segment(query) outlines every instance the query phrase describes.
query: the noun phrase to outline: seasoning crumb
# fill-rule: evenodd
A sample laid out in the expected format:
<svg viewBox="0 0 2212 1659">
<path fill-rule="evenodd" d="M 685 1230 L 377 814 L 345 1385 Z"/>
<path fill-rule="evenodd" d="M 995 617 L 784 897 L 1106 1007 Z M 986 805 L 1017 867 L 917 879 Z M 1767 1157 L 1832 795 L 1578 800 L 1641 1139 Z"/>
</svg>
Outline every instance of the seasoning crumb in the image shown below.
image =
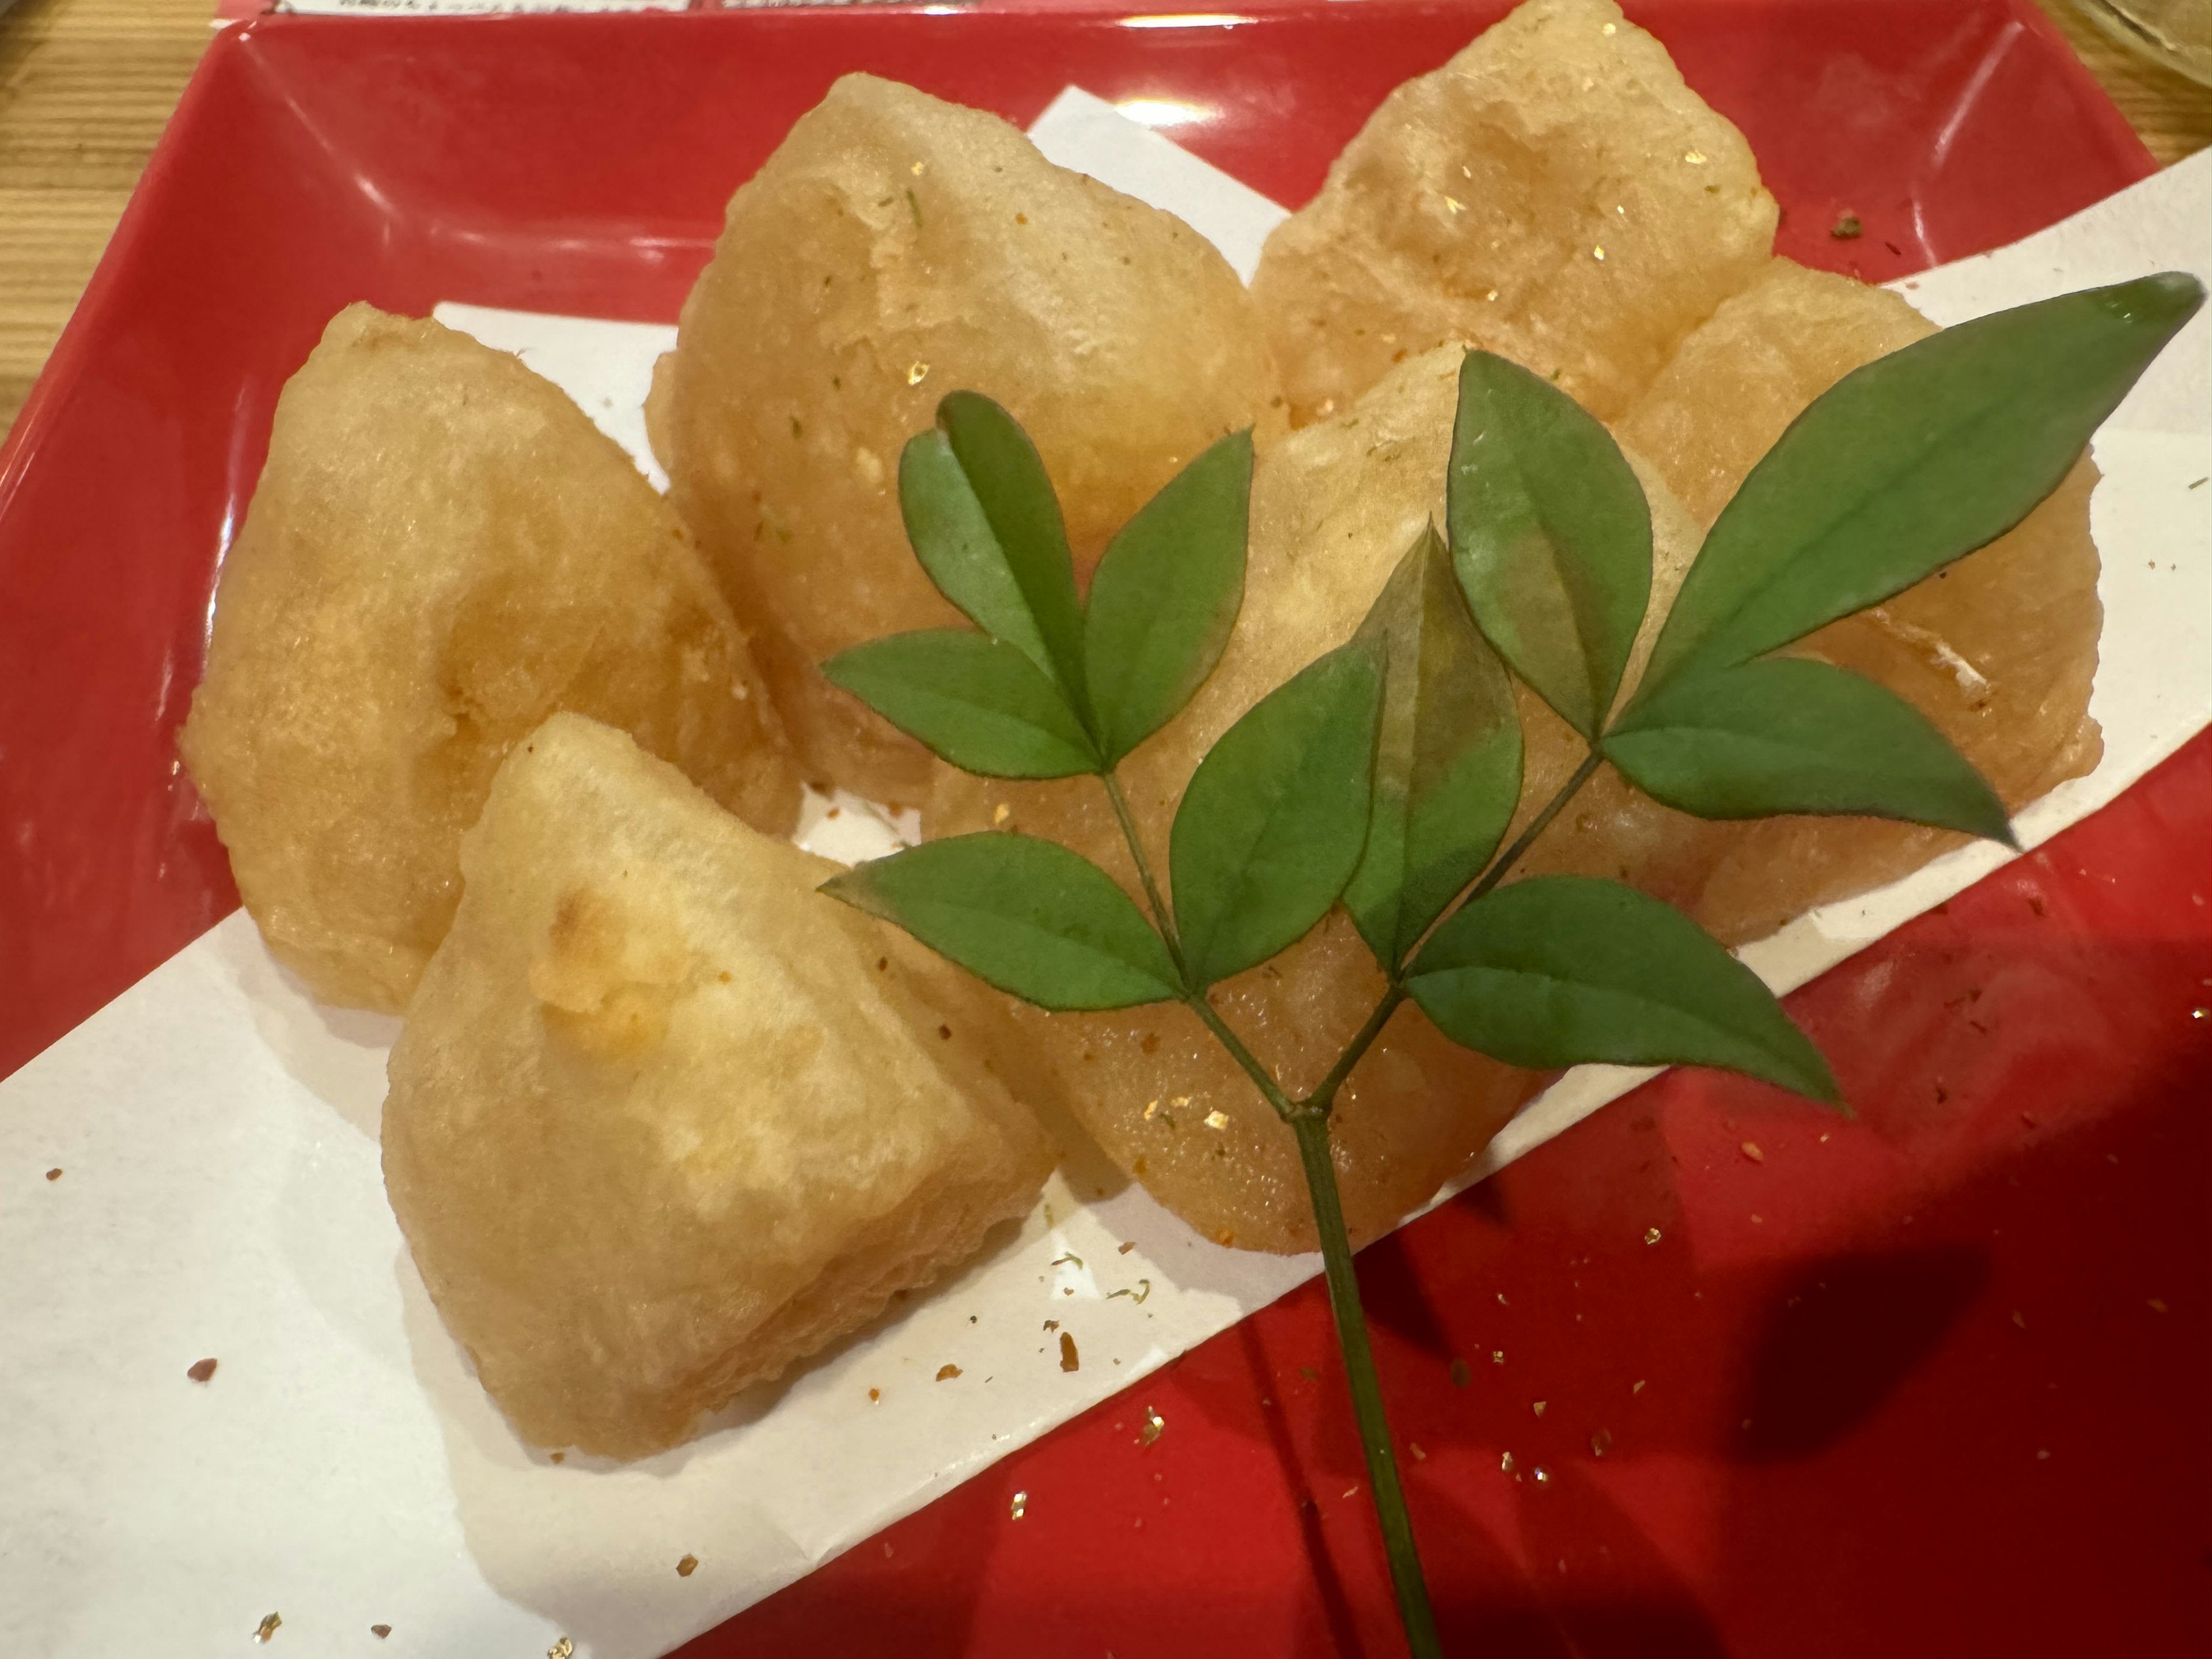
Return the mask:
<svg viewBox="0 0 2212 1659">
<path fill-rule="evenodd" d="M 1593 1457 L 1599 1458 L 1604 1457 L 1613 1446 L 1613 1437 L 1608 1431 L 1601 1427 L 1593 1432 L 1590 1437 L 1590 1443 Z"/>
<path fill-rule="evenodd" d="M 2051 1455 L 2047 1449 L 2038 1449 L 2036 1455 L 2039 1461 L 2047 1461 Z"/>
<path fill-rule="evenodd" d="M 1147 1405 L 1145 1408 L 1139 1427 L 1139 1438 L 1141 1444 L 1148 1447 L 1155 1443 L 1164 1432 L 1165 1425 L 1164 1419 L 1151 1406 Z"/>
<path fill-rule="evenodd" d="M 550 1454 L 550 1462 L 555 1464 L 562 1464 L 565 1461 L 565 1450 L 556 1450 Z"/>
<path fill-rule="evenodd" d="M 1536 1417 L 1540 1418 L 1544 1415 L 1548 1402 L 1544 1401 L 1536 1401 L 1532 1403 L 1533 1413 Z"/>
<path fill-rule="evenodd" d="M 1416 1462 L 1426 1462 L 1427 1455 L 1418 1443 L 1409 1443 L 1409 1451 Z"/>
<path fill-rule="evenodd" d="M 1687 165 L 1702 166 L 1707 164 L 1708 157 L 1700 151 L 1693 149 L 1684 154 L 1683 160 Z"/>
<path fill-rule="evenodd" d="M 1644 1242 L 1648 1245 L 1656 1245 L 1661 1242 L 1662 1235 L 1660 1230 L 1656 1225 L 1647 1227 L 1644 1236 Z"/>
<path fill-rule="evenodd" d="M 881 1397 L 880 1388 L 872 1387 L 866 1391 L 871 1404 L 879 1403 Z"/>
<path fill-rule="evenodd" d="M 1453 1387 L 1464 1389 L 1471 1384 L 1472 1374 L 1468 1363 L 1462 1358 L 1455 1358 L 1450 1363 L 1449 1376 Z"/>
<path fill-rule="evenodd" d="M 1493 1364 L 1502 1366 L 1505 1362 L 1505 1354 L 1502 1349 L 1492 1351 L 1491 1357 Z"/>
<path fill-rule="evenodd" d="M 1547 1469 L 1540 1465 L 1533 1470 L 1533 1477 L 1539 1486 L 1548 1486 L 1552 1478 Z"/>
<path fill-rule="evenodd" d="M 2025 1330 L 2026 1327 L 2024 1314 L 2020 1310 L 2014 1310 L 2011 1315 L 2011 1320 L 2016 1328 Z"/>
<path fill-rule="evenodd" d="M 50 1182 L 57 1181 L 64 1175 L 63 1168 L 58 1166 L 48 1170 L 46 1173 L 45 1179 Z"/>
<path fill-rule="evenodd" d="M 372 1634 L 380 1640 L 388 1638 L 392 1628 L 389 1624 L 379 1623 L 369 1626 Z"/>
<path fill-rule="evenodd" d="M 1016 1521 L 1024 1518 L 1028 1497 L 1026 1491 L 1018 1491 L 1012 1495 L 1010 1505 L 1010 1519 Z"/>
<path fill-rule="evenodd" d="M 676 1565 L 676 1573 L 682 1577 L 688 1577 L 695 1572 L 699 1564 L 698 1559 L 696 1555 L 687 1553 L 678 1561 Z"/>
<path fill-rule="evenodd" d="M 254 1640 L 258 1643 L 265 1644 L 271 1640 L 283 1622 L 280 1613 L 272 1611 L 263 1618 L 254 1632 Z"/>
<path fill-rule="evenodd" d="M 1763 1152 L 1756 1143 L 1749 1140 L 1741 1143 L 1741 1150 L 1744 1157 L 1754 1163 L 1763 1163 Z"/>
<path fill-rule="evenodd" d="M 1646 1385 L 1646 1380 L 1639 1379 L 1632 1385 L 1632 1395 L 1640 1394 Z"/>
<path fill-rule="evenodd" d="M 935 1380 L 939 1382 L 958 1378 L 962 1374 L 961 1368 L 956 1364 L 947 1364 L 939 1368 L 936 1375 Z"/>
<path fill-rule="evenodd" d="M 1042 1329 L 1048 1332 L 1054 1331 L 1060 1329 L 1060 1322 L 1053 1319 L 1047 1319 L 1043 1323 Z"/>
<path fill-rule="evenodd" d="M 1218 1109 L 1214 1109 L 1207 1113 L 1202 1121 L 1206 1127 L 1218 1131 L 1224 1130 L 1228 1127 L 1229 1120 L 1225 1113 Z"/>
<path fill-rule="evenodd" d="M 1072 1373 L 1079 1370 L 1079 1358 L 1077 1345 L 1071 1333 L 1063 1331 L 1059 1334 L 1060 1367 L 1063 1372 Z"/>
<path fill-rule="evenodd" d="M 218 1361 L 213 1358 L 205 1358 L 189 1366 L 186 1374 L 192 1382 L 204 1384 L 210 1381 L 217 1370 Z"/>
<path fill-rule="evenodd" d="M 994 808 L 993 817 L 994 825 L 1004 824 L 1011 815 L 1011 809 L 1008 804 L 1001 802 Z"/>
<path fill-rule="evenodd" d="M 910 365 L 907 376 L 908 384 L 911 386 L 919 385 L 929 374 L 929 364 L 918 361 Z"/>
<path fill-rule="evenodd" d="M 1500 1467 L 1501 1472 L 1509 1474 L 1514 1474 L 1516 1471 L 1516 1463 L 1513 1455 L 1509 1449 L 1501 1454 Z"/>
<path fill-rule="evenodd" d="M 1118 1248 L 1117 1254 L 1125 1255 L 1128 1254 L 1134 1249 L 1135 1244 L 1133 1241 L 1121 1243 Z"/>
<path fill-rule="evenodd" d="M 2154 1297 L 2148 1299 L 2148 1306 L 2154 1311 L 2162 1315 L 2168 1311 L 2167 1304 L 2161 1298 Z"/>
<path fill-rule="evenodd" d="M 1856 240 L 1863 234 L 1862 222 L 1856 214 L 1846 211 L 1839 216 L 1831 231 L 1832 237 L 1839 240 Z"/>
</svg>

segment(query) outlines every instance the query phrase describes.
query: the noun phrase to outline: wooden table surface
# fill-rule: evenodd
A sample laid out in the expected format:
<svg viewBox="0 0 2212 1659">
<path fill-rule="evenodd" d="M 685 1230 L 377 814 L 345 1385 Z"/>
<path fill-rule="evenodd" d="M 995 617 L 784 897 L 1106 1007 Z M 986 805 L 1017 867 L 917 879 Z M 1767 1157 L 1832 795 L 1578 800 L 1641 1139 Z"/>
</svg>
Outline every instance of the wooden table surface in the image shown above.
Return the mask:
<svg viewBox="0 0 2212 1659">
<path fill-rule="evenodd" d="M 86 283 L 181 89 L 209 40 L 214 0 L 20 0 L 0 17 L 0 430 L 11 423 Z M 2166 164 L 2212 144 L 2212 91 L 2145 63 L 2081 20 L 2063 0 L 2045 0 L 2081 56 L 2160 160 Z"/>
</svg>

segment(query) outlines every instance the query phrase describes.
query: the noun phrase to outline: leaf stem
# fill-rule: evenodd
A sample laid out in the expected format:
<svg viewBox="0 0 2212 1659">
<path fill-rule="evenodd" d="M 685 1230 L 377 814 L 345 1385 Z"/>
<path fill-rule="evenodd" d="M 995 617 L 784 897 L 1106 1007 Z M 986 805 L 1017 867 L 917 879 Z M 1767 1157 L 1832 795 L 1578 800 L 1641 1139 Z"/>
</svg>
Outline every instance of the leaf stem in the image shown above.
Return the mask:
<svg viewBox="0 0 2212 1659">
<path fill-rule="evenodd" d="M 1324 1260 L 1327 1283 L 1378 1521 L 1406 1635 L 1413 1659 L 1439 1659 L 1442 1653 L 1403 1492 L 1361 1306 L 1352 1249 L 1346 1231 L 1331 1153 L 1328 1117 L 1322 1113 L 1304 1109 L 1290 1116 L 1304 1167 Z"/>
<path fill-rule="evenodd" d="M 1500 856 L 1492 861 L 1479 879 L 1447 905 L 1401 960 L 1393 982 L 1401 980 L 1423 945 L 1460 909 L 1492 891 L 1602 764 L 1602 756 L 1594 746 L 1566 781 Z"/>
<path fill-rule="evenodd" d="M 1179 939 L 1171 915 L 1167 908 L 1144 849 L 1115 769 L 1110 768 L 1098 775 L 1137 872 L 1153 919 L 1180 976 L 1187 976 Z"/>
<path fill-rule="evenodd" d="M 1243 1069 L 1276 1112 L 1287 1122 L 1298 1116 L 1304 1103 L 1292 1102 L 1271 1074 L 1212 1006 L 1202 991 L 1190 994 L 1187 1002 L 1235 1061 Z"/>
<path fill-rule="evenodd" d="M 1401 981 L 1395 977 L 1369 1018 L 1342 1053 L 1322 1081 L 1300 1103 L 1324 1116 L 1332 1109 L 1335 1095 L 1407 994 Z"/>
</svg>

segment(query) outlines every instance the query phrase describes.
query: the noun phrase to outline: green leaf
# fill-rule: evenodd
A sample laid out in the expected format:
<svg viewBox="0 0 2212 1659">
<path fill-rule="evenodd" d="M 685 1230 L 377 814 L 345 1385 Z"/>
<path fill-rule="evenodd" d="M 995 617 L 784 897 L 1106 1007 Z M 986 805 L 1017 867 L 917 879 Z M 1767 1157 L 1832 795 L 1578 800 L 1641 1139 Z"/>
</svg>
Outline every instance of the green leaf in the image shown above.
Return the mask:
<svg viewBox="0 0 2212 1659">
<path fill-rule="evenodd" d="M 1106 1010 L 1171 1000 L 1182 994 L 1164 945 L 1129 898 L 1101 869 L 1056 843 L 1019 835 L 987 832 L 933 842 L 856 866 L 823 884 L 822 891 L 901 927 L 926 945 L 1000 989 L 1053 1011 Z"/>
<path fill-rule="evenodd" d="M 1126 756 L 1181 709 L 1218 663 L 1233 629 L 1243 590 L 1252 449 L 1249 429 L 1218 441 L 1168 483 L 1114 538 L 1091 580 L 1085 633 L 1091 700 L 1105 759 L 1110 764 Z"/>
<path fill-rule="evenodd" d="M 1273 956 L 1305 933 L 1333 905 L 1358 863 L 1367 830 L 1381 672 L 1368 646 L 1352 643 L 1322 658 L 1256 704 L 1226 732 L 1201 762 L 1180 804 L 1170 833 L 1170 872 L 1176 915 L 1190 985 L 1200 989 Z"/>
<path fill-rule="evenodd" d="M 1462 888 L 1488 863 L 1513 814 L 1521 786 L 1522 736 L 1512 686 L 1501 663 L 1474 623 L 1455 580 L 1449 554 L 1431 526 L 1404 556 L 1358 630 L 1385 665 L 1369 832 L 1361 861 L 1342 896 L 1357 926 L 1387 973 L 1392 970 Z"/>
<path fill-rule="evenodd" d="M 1493 354 L 1471 350 L 1462 362 L 1447 483 L 1447 523 L 1460 579 L 1480 629 L 1518 675 L 1580 733 L 1593 738 L 1610 711 L 1649 599 L 1653 538 L 1649 508 L 1639 483 L 1606 428 L 1557 387 Z"/>
<path fill-rule="evenodd" d="M 1101 763 L 1091 740 L 1056 685 L 1011 644 L 962 629 L 913 632 L 874 641 L 842 653 L 822 665 L 825 676 L 953 765 L 987 776 L 1042 779 L 1097 772 Z"/>
<path fill-rule="evenodd" d="M 2010 529 L 2062 481 L 2091 436 L 2203 299 L 2203 287 L 2188 275 L 2169 273 L 2008 310 L 1953 327 L 1852 372 L 1805 410 L 1752 471 L 1714 524 L 1657 640 L 1639 698 L 1694 672 L 1743 662 L 1889 597 Z"/>
<path fill-rule="evenodd" d="M 900 501 L 908 536 L 921 562 L 945 596 L 987 633 L 1013 646 L 1059 684 L 1079 714 L 1085 710 L 1081 614 L 1064 526 L 1053 488 L 1034 446 L 1005 409 L 978 393 L 955 391 L 939 403 L 936 427 L 910 440 L 902 454 L 899 473 Z"/>
<path fill-rule="evenodd" d="M 1878 684 L 1831 665 L 1786 657 L 1719 669 L 1674 681 L 1631 711 L 1602 742 L 1606 755 L 1632 782 L 1664 804 L 1705 818 L 1734 819 L 1789 813 L 1863 814 L 1951 829 L 2014 844 L 2005 807 L 1987 782 L 1918 710 Z"/>
<path fill-rule="evenodd" d="M 1620 884 L 1580 877 L 1534 877 L 1503 887 L 1462 908 L 1433 935 L 1417 958 L 1407 988 L 1431 1019 L 1453 1040 L 1510 1064 L 1546 1070 L 1592 1061 L 1639 1065 L 1697 1064 L 1741 1071 L 1824 1103 L 1840 1103 L 1840 1093 L 1824 1060 L 1754 975 L 1686 918 L 1660 902 Z"/>
</svg>

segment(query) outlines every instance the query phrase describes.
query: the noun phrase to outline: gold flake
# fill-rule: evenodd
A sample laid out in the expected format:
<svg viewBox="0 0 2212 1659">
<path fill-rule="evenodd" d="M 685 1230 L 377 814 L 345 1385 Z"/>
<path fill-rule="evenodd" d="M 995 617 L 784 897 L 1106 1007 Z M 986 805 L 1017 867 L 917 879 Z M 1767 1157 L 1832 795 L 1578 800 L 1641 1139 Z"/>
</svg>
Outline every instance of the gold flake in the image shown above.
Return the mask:
<svg viewBox="0 0 2212 1659">
<path fill-rule="evenodd" d="M 1203 1120 L 1206 1127 L 1218 1131 L 1227 1128 L 1229 1120 L 1226 1114 L 1218 1109 L 1208 1112 Z"/>
<path fill-rule="evenodd" d="M 911 164 L 910 172 L 915 176 L 921 176 L 927 172 L 927 165 L 925 161 L 917 161 Z"/>
<path fill-rule="evenodd" d="M 1502 1366 L 1505 1362 L 1505 1356 L 1503 1349 L 1492 1351 L 1491 1357 L 1493 1364 Z"/>
<path fill-rule="evenodd" d="M 1147 1405 L 1145 1408 L 1139 1427 L 1139 1437 L 1140 1443 L 1147 1447 L 1155 1443 L 1164 1432 L 1165 1425 L 1164 1419 L 1151 1406 Z"/>
<path fill-rule="evenodd" d="M 2015 1327 L 2023 1330 L 2027 1328 L 2023 1312 L 2016 1310 L 2011 1313 L 2011 1319 Z"/>
<path fill-rule="evenodd" d="M 1516 1463 L 1512 1454 L 1509 1449 L 1501 1454 L 1500 1467 L 1501 1472 L 1509 1474 L 1516 1474 Z"/>
<path fill-rule="evenodd" d="M 1547 1469 L 1540 1465 L 1533 1470 L 1534 1479 L 1539 1486 L 1549 1486 L 1551 1480 L 1551 1476 Z"/>
<path fill-rule="evenodd" d="M 1593 250 L 1593 258 L 1599 262 L 1603 262 L 1606 258 L 1605 250 L 1601 246 L 1595 246 Z"/>
<path fill-rule="evenodd" d="M 994 825 L 1004 824 L 1011 815 L 1011 807 L 1006 803 L 1000 803 L 994 809 L 993 820 Z"/>
<path fill-rule="evenodd" d="M 1463 204 L 1455 198 L 1448 195 L 1443 198 L 1448 209 L 1455 216 L 1464 211 Z"/>
<path fill-rule="evenodd" d="M 1640 1394 L 1646 1385 L 1646 1380 L 1639 1379 L 1632 1385 L 1632 1395 Z"/>
<path fill-rule="evenodd" d="M 2164 1314 L 2168 1311 L 2167 1304 L 2161 1298 L 2154 1297 L 2147 1299 L 2148 1307 L 2156 1313 Z"/>
<path fill-rule="evenodd" d="M 1647 1228 L 1644 1235 L 1644 1242 L 1648 1245 L 1656 1245 L 1661 1242 L 1662 1237 L 1661 1230 L 1657 1226 L 1654 1225 Z"/>
<path fill-rule="evenodd" d="M 1010 1519 L 1016 1521 L 1024 1518 L 1028 1497 L 1026 1491 L 1018 1491 L 1012 1495 L 1010 1505 Z"/>
<path fill-rule="evenodd" d="M 939 1369 L 934 1380 L 939 1382 L 958 1378 L 963 1373 L 960 1366 L 948 1363 Z"/>
<path fill-rule="evenodd" d="M 926 362 L 916 361 L 911 364 L 907 374 L 907 381 L 909 386 L 918 386 L 928 374 L 931 367 Z"/>
<path fill-rule="evenodd" d="M 1693 166 L 1703 166 L 1707 164 L 1708 158 L 1702 151 L 1693 149 L 1685 153 L 1683 159 L 1686 163 Z"/>
<path fill-rule="evenodd" d="M 254 1638 L 257 1643 L 264 1644 L 270 1642 L 283 1622 L 280 1613 L 271 1612 L 264 1617 L 254 1632 Z"/>
<path fill-rule="evenodd" d="M 1540 1419 L 1543 1416 L 1547 1406 L 1547 1401 L 1532 1401 L 1532 1408 L 1534 1415 Z"/>
<path fill-rule="evenodd" d="M 1763 1224 L 1763 1216 L 1754 1212 L 1750 1215 L 1749 1219 L 1753 1224 Z"/>
<path fill-rule="evenodd" d="M 696 1570 L 699 1564 L 698 1558 L 694 1554 L 686 1553 L 676 1565 L 676 1571 L 678 1577 L 687 1577 L 692 1575 Z"/>
<path fill-rule="evenodd" d="M 1613 1437 L 1609 1431 L 1601 1427 L 1590 1435 L 1590 1443 L 1593 1457 L 1599 1458 L 1604 1457 L 1613 1446 Z"/>
<path fill-rule="evenodd" d="M 1427 1455 L 1418 1443 L 1409 1443 L 1409 1450 L 1415 1462 L 1426 1462 Z"/>
<path fill-rule="evenodd" d="M 1486 294 L 1486 301 L 1490 302 L 1495 302 L 1499 297 L 1498 290 L 1493 288 L 1488 290 Z"/>
<path fill-rule="evenodd" d="M 1763 1152 L 1757 1144 L 1749 1140 L 1745 1140 L 1741 1145 L 1741 1151 L 1745 1157 L 1754 1163 L 1763 1162 Z"/>
<path fill-rule="evenodd" d="M 562 1635 L 547 1650 L 546 1659 L 574 1659 L 575 1649 L 572 1639 L 566 1635 Z"/>
<path fill-rule="evenodd" d="M 1156 1097 L 1146 1104 L 1142 1115 L 1146 1121 L 1150 1121 L 1156 1117 L 1161 1109 L 1161 1101 Z"/>
<path fill-rule="evenodd" d="M 1359 1489 L 1356 1484 L 1353 1486 L 1346 1488 L 1341 1497 L 1347 1499 L 1356 1497 Z"/>
<path fill-rule="evenodd" d="M 1079 1358 L 1076 1343 L 1071 1333 L 1063 1331 L 1059 1334 L 1060 1367 L 1063 1372 L 1075 1372 L 1079 1370 Z"/>
<path fill-rule="evenodd" d="M 1610 37 L 1615 34 L 1617 30 L 1617 24 L 1608 21 L 1601 26 L 1601 33 L 1605 36 Z"/>
</svg>

